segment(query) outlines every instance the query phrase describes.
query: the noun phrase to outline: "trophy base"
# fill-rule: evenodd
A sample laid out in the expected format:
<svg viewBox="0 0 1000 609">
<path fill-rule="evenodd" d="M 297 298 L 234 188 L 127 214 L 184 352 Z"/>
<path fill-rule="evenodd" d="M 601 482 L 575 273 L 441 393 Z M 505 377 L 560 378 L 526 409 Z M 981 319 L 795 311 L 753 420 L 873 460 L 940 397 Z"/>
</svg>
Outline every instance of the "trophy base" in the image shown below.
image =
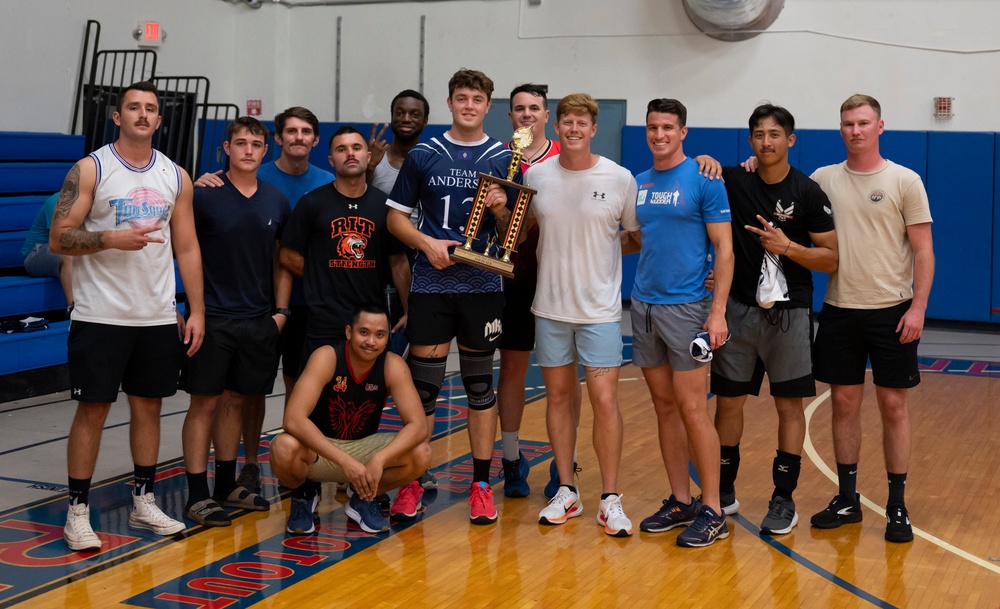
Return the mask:
<svg viewBox="0 0 1000 609">
<path fill-rule="evenodd" d="M 487 271 L 498 273 L 505 277 L 510 278 L 514 278 L 514 264 L 477 252 L 460 247 L 456 247 L 451 256 L 453 260 Z"/>
</svg>

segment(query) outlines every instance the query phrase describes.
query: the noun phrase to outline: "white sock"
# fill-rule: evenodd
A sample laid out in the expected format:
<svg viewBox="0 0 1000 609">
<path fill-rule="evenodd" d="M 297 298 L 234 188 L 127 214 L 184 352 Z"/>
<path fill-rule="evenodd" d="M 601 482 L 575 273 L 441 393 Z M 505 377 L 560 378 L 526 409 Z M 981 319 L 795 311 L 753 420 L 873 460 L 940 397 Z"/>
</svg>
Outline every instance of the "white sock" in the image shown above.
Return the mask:
<svg viewBox="0 0 1000 609">
<path fill-rule="evenodd" d="M 519 441 L 518 443 L 519 432 L 515 431 L 509 432 L 501 431 L 503 454 L 503 458 L 509 461 L 515 460 L 519 458 Z"/>
</svg>

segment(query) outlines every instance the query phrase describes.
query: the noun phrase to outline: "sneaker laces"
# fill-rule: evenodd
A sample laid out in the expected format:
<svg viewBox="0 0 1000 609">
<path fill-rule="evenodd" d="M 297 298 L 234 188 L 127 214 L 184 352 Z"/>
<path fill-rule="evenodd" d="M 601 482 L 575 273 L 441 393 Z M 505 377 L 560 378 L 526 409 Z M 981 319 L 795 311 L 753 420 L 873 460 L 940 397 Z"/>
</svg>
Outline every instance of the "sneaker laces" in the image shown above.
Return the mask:
<svg viewBox="0 0 1000 609">
<path fill-rule="evenodd" d="M 503 460 L 502 464 L 503 466 L 502 470 L 500 473 L 499 478 L 503 480 L 516 481 L 521 478 L 520 471 L 521 459 L 520 458 L 513 460 Z"/>
<path fill-rule="evenodd" d="M 157 524 L 167 524 L 176 522 L 169 517 L 156 505 L 151 493 L 139 497 L 139 501 L 144 518 Z"/>
<path fill-rule="evenodd" d="M 565 509 L 569 509 L 566 505 L 567 501 L 572 498 L 573 491 L 565 486 L 561 485 L 555 494 L 549 502 L 551 504 L 558 504 Z"/>
<path fill-rule="evenodd" d="M 768 515 L 772 515 L 778 518 L 787 519 L 791 519 L 794 515 L 795 511 L 793 502 L 781 496 L 774 498 L 770 503 Z"/>
<path fill-rule="evenodd" d="M 383 518 L 380 506 L 374 501 L 363 500 L 359 498 L 357 502 L 357 507 L 363 521 L 374 524 L 380 524 Z"/>
<path fill-rule="evenodd" d="M 610 521 L 614 518 L 625 518 L 625 516 L 621 502 L 621 495 L 617 495 L 610 501 L 603 502 L 605 503 L 605 510 L 606 520 Z"/>
<path fill-rule="evenodd" d="M 486 508 L 487 502 L 488 486 L 480 486 L 480 483 L 475 483 L 472 487 L 472 491 L 470 495 L 470 505 L 478 507 Z"/>
</svg>

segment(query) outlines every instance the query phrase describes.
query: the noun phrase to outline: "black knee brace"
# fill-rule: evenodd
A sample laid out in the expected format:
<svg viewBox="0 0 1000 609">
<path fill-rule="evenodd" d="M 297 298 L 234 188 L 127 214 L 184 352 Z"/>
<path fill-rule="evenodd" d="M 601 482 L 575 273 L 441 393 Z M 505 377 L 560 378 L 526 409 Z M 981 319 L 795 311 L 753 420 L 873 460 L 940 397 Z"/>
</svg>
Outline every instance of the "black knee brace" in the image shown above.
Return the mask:
<svg viewBox="0 0 1000 609">
<path fill-rule="evenodd" d="M 409 366 L 413 382 L 427 416 L 434 414 L 436 402 L 445 376 L 447 357 L 431 358 L 418 357 L 411 354 L 409 358 Z"/>
<path fill-rule="evenodd" d="M 496 402 L 496 396 L 493 390 L 493 360 L 495 350 L 484 352 L 468 352 L 460 350 L 459 355 L 460 370 L 463 382 L 467 395 L 468 409 L 473 410 L 486 410 L 492 407 Z"/>
</svg>

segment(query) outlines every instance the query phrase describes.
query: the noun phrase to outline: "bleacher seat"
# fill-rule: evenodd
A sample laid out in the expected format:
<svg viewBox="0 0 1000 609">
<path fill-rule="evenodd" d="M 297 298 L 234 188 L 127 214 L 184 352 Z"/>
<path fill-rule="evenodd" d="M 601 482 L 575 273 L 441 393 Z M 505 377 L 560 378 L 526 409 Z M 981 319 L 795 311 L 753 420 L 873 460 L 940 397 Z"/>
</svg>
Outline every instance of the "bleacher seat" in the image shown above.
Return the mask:
<svg viewBox="0 0 1000 609">
<path fill-rule="evenodd" d="M 23 263 L 23 258 L 21 255 L 21 250 L 28 232 L 26 229 L 21 231 L 14 231 L 0 232 L 0 269 L 7 269 L 21 267 Z"/>
<path fill-rule="evenodd" d="M 81 135 L 68 135 L 55 133 L 7 132 L 0 132 L 0 161 L 76 161 L 84 156 L 85 138 Z"/>
<path fill-rule="evenodd" d="M 54 278 L 37 278 L 21 276 L 0 277 L 0 317 L 9 317 L 20 316 L 38 312 L 61 310 L 66 307 L 65 299 L 59 281 Z"/>
<path fill-rule="evenodd" d="M 26 230 L 30 228 L 38 211 L 49 195 L 31 195 L 4 197 L 0 197 L 0 231 L 15 231 Z"/>
<path fill-rule="evenodd" d="M 70 321 L 52 322 L 49 329 L 35 332 L 7 334 L 0 334 L 0 375 L 16 373 L 22 371 L 64 364 L 67 362 L 67 341 Z"/>
<path fill-rule="evenodd" d="M 29 193 L 52 193 L 59 189 L 73 163 L 69 162 L 5 162 L 0 164 L 0 194 Z"/>
</svg>

